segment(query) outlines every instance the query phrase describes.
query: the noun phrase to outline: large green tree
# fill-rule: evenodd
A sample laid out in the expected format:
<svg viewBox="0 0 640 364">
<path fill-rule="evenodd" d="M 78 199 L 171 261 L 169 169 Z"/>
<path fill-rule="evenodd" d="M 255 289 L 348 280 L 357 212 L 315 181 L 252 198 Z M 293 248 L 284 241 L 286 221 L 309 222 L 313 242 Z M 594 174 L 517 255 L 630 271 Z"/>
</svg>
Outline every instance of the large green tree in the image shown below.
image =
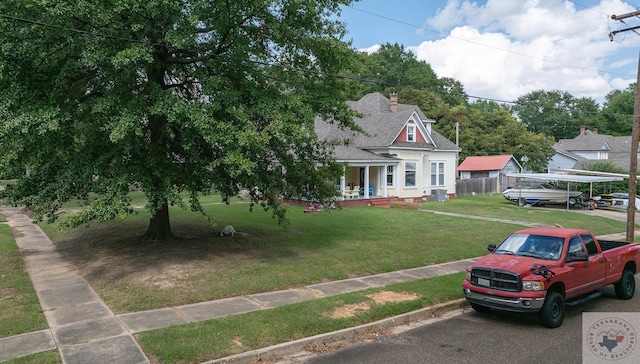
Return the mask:
<svg viewBox="0 0 640 364">
<path fill-rule="evenodd" d="M 565 91 L 552 90 L 554 91 L 537 90 L 520 97 L 513 109 L 519 119 L 531 132 L 553 136 L 555 140 L 573 138 L 579 134 L 581 124 L 591 128 L 599 127 L 599 106 L 595 100 L 588 98 L 577 98 Z"/>
<path fill-rule="evenodd" d="M 348 70 L 355 55 L 349 44 L 342 41 L 346 31 L 337 18 L 341 7 L 352 0 L 123 0 L 95 1 L 2 0 L 0 6 L 0 168 L 21 173 L 12 198 L 30 208 L 37 218 L 52 218 L 63 202 L 78 196 L 86 199 L 91 191 L 99 195 L 73 223 L 109 220 L 132 212 L 127 193 L 132 184 L 142 188 L 147 197 L 151 219 L 144 239 L 172 239 L 168 206 L 176 205 L 202 212 L 198 199 L 199 192 L 214 189 L 228 199 L 246 187 L 253 201 L 284 219 L 285 208 L 278 201 L 279 194 L 297 194 L 307 185 L 310 198 L 322 199 L 336 192 L 328 184 L 341 172 L 325 145 L 318 142 L 312 123 L 317 114 L 341 124 L 352 124 L 343 80 L 330 76 Z"/>
<path fill-rule="evenodd" d="M 605 134 L 622 136 L 627 135 L 631 135 L 633 120 L 636 89 L 636 83 L 631 83 L 626 90 L 614 90 L 605 96 L 605 102 L 602 111 L 602 118 L 601 131 Z"/>
</svg>

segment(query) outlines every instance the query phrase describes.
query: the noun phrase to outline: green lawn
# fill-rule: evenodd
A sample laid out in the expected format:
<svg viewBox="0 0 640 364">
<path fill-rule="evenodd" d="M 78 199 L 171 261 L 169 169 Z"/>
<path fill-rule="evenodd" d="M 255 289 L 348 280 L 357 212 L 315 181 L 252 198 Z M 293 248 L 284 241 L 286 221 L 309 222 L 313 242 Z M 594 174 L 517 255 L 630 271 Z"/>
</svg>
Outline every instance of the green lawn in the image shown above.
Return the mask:
<svg viewBox="0 0 640 364">
<path fill-rule="evenodd" d="M 21 357 L 8 360 L 3 362 L 3 364 L 59 364 L 63 362 L 57 350 L 52 350 Z"/>
<path fill-rule="evenodd" d="M 24 268 L 23 263 L 8 225 L 0 225 L 0 337 L 5 337 L 27 332 L 39 330 L 48 328 L 45 318 L 29 277 Z"/>
<path fill-rule="evenodd" d="M 304 214 L 302 208 L 291 207 L 289 226 L 279 226 L 269 213 L 257 210 L 250 213 L 246 204 L 212 204 L 205 207 L 217 224 L 213 228 L 199 215 L 175 209 L 171 211 L 173 232 L 184 239 L 176 242 L 141 244 L 135 239 L 147 229 L 148 215 L 143 212 L 125 221 L 117 221 L 84 229 L 60 232 L 52 225 L 42 225 L 62 252 L 81 267 L 81 271 L 111 308 L 118 313 L 165 307 L 262 292 L 422 266 L 483 255 L 488 243 L 497 243 L 520 226 L 515 225 L 457 218 L 416 211 L 365 207 L 347 208 L 326 213 Z M 231 223 L 239 233 L 234 237 L 219 237 L 219 228 Z"/>
<path fill-rule="evenodd" d="M 545 207 L 520 207 L 507 200 L 500 194 L 493 195 L 483 195 L 469 196 L 452 199 L 446 202 L 429 202 L 423 203 L 423 209 L 433 211 L 439 211 L 512 220 L 532 222 L 548 225 L 560 224 L 564 227 L 581 228 L 589 229 L 596 235 L 620 232 L 626 232 L 626 223 L 613 221 L 608 219 L 580 214 L 578 209 L 567 210 L 564 205 L 556 205 Z"/>
</svg>

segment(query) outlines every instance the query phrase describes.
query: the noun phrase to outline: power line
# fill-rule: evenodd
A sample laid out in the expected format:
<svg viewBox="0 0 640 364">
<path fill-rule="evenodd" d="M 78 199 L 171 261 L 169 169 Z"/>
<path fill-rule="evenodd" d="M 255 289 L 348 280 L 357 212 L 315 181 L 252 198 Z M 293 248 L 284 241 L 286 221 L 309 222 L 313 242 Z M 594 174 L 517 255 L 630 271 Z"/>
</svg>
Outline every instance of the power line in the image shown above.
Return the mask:
<svg viewBox="0 0 640 364">
<path fill-rule="evenodd" d="M 110 39 L 125 41 L 130 43 L 134 43 L 146 45 L 161 46 L 167 46 L 162 44 L 128 38 L 99 33 L 87 31 L 75 28 L 71 28 L 48 23 L 46 23 L 34 20 L 17 17 L 4 14 L 0 14 L 0 18 L 2 18 L 15 21 L 34 25 L 61 30 L 82 34 L 100 37 Z"/>
<path fill-rule="evenodd" d="M 572 0 L 567 0 L 588 10 L 590 10 L 599 13 L 606 16 L 607 17 L 609 17 L 610 14 L 605 13 L 595 9 L 593 7 L 585 5 L 576 1 Z"/>
</svg>

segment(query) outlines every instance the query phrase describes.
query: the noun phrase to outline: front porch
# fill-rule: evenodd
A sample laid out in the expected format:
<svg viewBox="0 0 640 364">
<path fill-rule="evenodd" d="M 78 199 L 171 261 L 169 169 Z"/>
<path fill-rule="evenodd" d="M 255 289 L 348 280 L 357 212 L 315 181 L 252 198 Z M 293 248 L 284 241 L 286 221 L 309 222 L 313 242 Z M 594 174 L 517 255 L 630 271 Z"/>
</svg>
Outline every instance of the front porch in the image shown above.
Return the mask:
<svg viewBox="0 0 640 364">
<path fill-rule="evenodd" d="M 336 188 L 340 193 L 341 201 L 353 201 L 354 204 L 361 204 L 354 201 L 367 200 L 398 196 L 397 191 L 393 186 L 396 179 L 395 173 L 397 169 L 390 165 L 383 165 L 381 166 L 364 164 L 362 165 L 350 165 L 345 168 L 345 173 L 340 179 L 339 183 L 336 183 Z"/>
</svg>

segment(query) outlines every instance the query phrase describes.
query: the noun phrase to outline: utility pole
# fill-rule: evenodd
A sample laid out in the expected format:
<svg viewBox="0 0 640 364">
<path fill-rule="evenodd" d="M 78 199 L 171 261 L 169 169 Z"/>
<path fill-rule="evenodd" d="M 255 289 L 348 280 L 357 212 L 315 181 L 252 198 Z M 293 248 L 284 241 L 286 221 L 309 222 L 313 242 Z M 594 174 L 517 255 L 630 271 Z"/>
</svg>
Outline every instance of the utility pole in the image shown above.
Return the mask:
<svg viewBox="0 0 640 364">
<path fill-rule="evenodd" d="M 638 146 L 640 140 L 639 136 L 640 126 L 640 53 L 639 55 L 636 89 L 636 93 L 634 107 L 634 112 L 632 128 L 632 136 L 629 175 L 629 189 L 628 193 L 629 197 L 627 211 L 626 241 L 634 241 L 635 225 L 636 198 L 637 180 Z M 640 11 L 633 12 L 624 14 L 618 16 L 614 15 L 610 16 L 614 20 L 618 20 L 624 23 L 622 20 L 633 17 L 639 17 Z M 640 28 L 640 26 L 635 26 L 611 32 L 609 35 L 610 39 L 613 40 L 613 36 L 618 33 L 628 31 L 634 31 Z"/>
</svg>

